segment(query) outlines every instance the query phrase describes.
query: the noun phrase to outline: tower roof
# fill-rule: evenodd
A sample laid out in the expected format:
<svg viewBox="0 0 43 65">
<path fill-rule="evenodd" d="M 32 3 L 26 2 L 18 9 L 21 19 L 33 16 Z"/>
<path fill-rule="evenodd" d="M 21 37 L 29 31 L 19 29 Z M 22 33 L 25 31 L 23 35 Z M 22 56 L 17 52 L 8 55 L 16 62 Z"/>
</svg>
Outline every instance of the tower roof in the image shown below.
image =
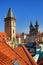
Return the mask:
<svg viewBox="0 0 43 65">
<path fill-rule="evenodd" d="M 30 27 L 33 27 L 32 22 L 31 20 L 30 23 Z"/>
<path fill-rule="evenodd" d="M 14 14 L 13 16 L 12 8 L 9 8 L 8 13 L 6 17 L 8 17 L 15 18 Z"/>
<path fill-rule="evenodd" d="M 39 26 L 38 23 L 37 19 L 36 22 L 35 26 Z"/>
</svg>

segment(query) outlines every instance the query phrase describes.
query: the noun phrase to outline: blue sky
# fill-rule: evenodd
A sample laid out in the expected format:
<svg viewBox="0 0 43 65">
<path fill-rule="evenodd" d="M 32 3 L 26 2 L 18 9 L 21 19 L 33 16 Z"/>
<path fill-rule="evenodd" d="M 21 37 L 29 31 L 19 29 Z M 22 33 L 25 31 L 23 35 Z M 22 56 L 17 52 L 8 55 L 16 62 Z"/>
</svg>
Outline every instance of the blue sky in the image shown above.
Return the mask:
<svg viewBox="0 0 43 65">
<path fill-rule="evenodd" d="M 35 25 L 36 19 L 37 19 L 40 26 L 39 25 L 40 31 L 43 31 L 43 0 L 0 0 L 0 31 L 4 31 L 4 16 L 7 15 L 8 9 L 11 7 L 15 16 L 16 16 L 16 29 L 17 33 L 22 33 L 23 32 L 28 33 L 29 32 L 29 28 L 30 20 L 32 21 L 33 25 Z"/>
</svg>

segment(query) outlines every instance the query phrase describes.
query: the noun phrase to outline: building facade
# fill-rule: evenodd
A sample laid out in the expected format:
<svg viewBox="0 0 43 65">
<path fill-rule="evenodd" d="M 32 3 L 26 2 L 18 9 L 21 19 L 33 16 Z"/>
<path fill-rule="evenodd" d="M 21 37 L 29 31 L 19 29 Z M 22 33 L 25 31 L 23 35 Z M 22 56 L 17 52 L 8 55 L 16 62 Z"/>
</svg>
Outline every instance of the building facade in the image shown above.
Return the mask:
<svg viewBox="0 0 43 65">
<path fill-rule="evenodd" d="M 4 18 L 5 24 L 5 32 L 6 32 L 8 36 L 11 41 L 15 41 L 16 37 L 16 20 L 14 16 L 11 8 L 9 8 L 7 16 Z"/>
<path fill-rule="evenodd" d="M 8 38 L 5 39 L 5 42 L 13 48 L 14 48 L 14 47 L 16 43 L 16 20 L 15 16 L 14 16 L 11 8 L 9 8 L 8 12 L 4 19 L 5 27 L 5 33 L 7 34 Z"/>
</svg>

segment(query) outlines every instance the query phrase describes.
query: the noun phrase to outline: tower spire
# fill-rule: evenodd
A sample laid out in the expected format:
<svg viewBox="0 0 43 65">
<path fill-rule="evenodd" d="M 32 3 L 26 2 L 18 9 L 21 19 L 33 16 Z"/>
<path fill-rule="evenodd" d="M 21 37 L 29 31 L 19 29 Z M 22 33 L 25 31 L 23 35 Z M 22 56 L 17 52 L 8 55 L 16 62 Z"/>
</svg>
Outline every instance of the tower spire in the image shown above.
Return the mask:
<svg viewBox="0 0 43 65">
<path fill-rule="evenodd" d="M 38 25 L 38 21 L 36 20 L 35 28 L 36 27 L 40 26 Z"/>
<path fill-rule="evenodd" d="M 35 28 L 36 32 L 37 33 L 38 33 L 39 27 L 38 21 L 36 20 Z"/>
<path fill-rule="evenodd" d="M 32 25 L 32 21 L 30 21 L 30 27 L 34 26 Z"/>
<path fill-rule="evenodd" d="M 12 8 L 9 8 L 6 18 L 11 17 L 9 18 L 14 18 L 15 20 L 15 16 L 13 14 Z"/>
</svg>

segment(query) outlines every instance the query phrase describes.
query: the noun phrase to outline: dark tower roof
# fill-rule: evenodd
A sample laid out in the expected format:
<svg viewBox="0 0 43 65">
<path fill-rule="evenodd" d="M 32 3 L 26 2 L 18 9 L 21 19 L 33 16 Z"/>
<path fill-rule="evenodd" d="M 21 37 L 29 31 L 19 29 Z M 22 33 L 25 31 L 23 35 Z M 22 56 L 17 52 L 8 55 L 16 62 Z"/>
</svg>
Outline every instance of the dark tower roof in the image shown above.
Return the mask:
<svg viewBox="0 0 43 65">
<path fill-rule="evenodd" d="M 37 19 L 36 22 L 35 26 L 39 26 Z"/>
<path fill-rule="evenodd" d="M 14 18 L 16 17 L 14 16 L 11 8 L 9 8 L 7 16 L 5 18 L 9 17 Z"/>
<path fill-rule="evenodd" d="M 32 22 L 31 20 L 30 23 L 30 27 L 33 27 Z"/>
</svg>

